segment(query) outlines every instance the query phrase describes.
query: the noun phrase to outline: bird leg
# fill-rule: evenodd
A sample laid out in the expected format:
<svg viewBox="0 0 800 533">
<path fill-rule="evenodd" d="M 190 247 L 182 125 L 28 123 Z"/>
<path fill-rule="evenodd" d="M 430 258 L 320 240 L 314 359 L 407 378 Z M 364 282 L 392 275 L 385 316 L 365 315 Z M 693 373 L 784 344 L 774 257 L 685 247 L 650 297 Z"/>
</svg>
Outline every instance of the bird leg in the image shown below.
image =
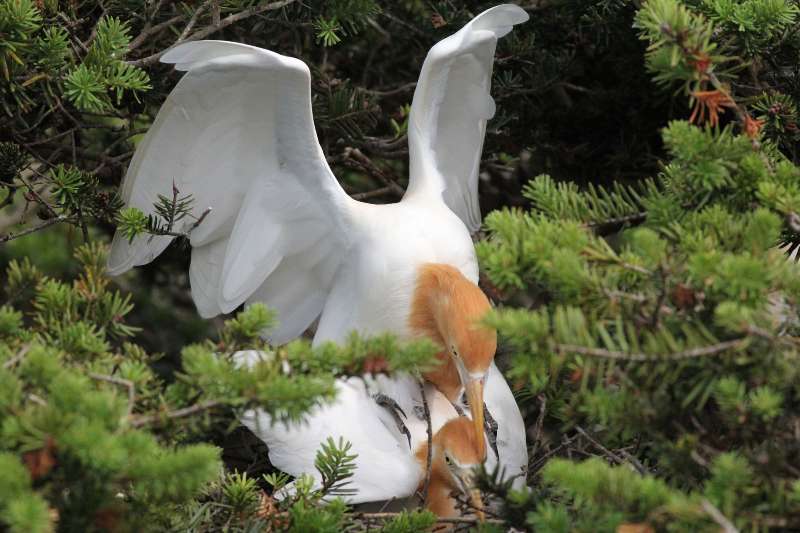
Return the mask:
<svg viewBox="0 0 800 533">
<path fill-rule="evenodd" d="M 411 448 L 411 437 L 408 429 L 403 420 L 407 418 L 407 415 L 395 400 L 382 393 L 375 393 L 372 397 L 377 404 L 389 411 L 396 423 L 399 430 L 407 437 L 409 448 Z"/>
<path fill-rule="evenodd" d="M 485 403 L 484 404 L 484 424 L 489 443 L 497 458 L 499 459 L 499 455 L 497 445 L 498 424 L 492 416 Z"/>
</svg>

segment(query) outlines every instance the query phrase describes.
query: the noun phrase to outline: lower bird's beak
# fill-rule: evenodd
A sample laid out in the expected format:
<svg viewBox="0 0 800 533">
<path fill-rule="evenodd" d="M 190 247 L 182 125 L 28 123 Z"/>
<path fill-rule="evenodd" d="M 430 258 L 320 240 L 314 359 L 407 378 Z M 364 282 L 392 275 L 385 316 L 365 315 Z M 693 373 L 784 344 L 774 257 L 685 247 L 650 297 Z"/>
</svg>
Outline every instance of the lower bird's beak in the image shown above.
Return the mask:
<svg viewBox="0 0 800 533">
<path fill-rule="evenodd" d="M 469 496 L 471 506 L 475 509 L 475 513 L 479 521 L 483 522 L 485 519 L 485 515 L 483 511 L 483 502 L 480 491 L 475 486 L 474 473 L 470 470 L 458 476 L 462 491 L 468 498 Z"/>
<path fill-rule="evenodd" d="M 482 522 L 485 520 L 485 515 L 483 511 L 483 503 L 481 495 L 479 489 L 474 489 L 470 491 L 470 495 L 471 503 L 476 513 L 475 513 L 479 521 Z"/>
<path fill-rule="evenodd" d="M 483 378 L 479 379 L 473 379 L 467 382 L 465 387 L 471 415 L 475 430 L 479 455 L 484 460 L 486 456 L 484 429 L 484 413 L 483 390 Z"/>
</svg>

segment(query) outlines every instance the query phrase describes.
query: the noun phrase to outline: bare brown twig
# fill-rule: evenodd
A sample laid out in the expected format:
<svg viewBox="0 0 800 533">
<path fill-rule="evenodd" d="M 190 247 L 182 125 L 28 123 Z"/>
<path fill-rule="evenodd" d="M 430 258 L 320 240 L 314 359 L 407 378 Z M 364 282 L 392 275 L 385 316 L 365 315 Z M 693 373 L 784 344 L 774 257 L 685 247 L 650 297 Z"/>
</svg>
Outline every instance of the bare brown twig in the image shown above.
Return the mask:
<svg viewBox="0 0 800 533">
<path fill-rule="evenodd" d="M 486 519 L 482 521 L 477 518 L 469 517 L 459 517 L 457 518 L 438 518 L 436 523 L 447 524 L 475 524 L 482 523 L 503 524 L 503 520 L 493 519 Z M 378 512 L 376 513 L 361 513 L 355 516 L 358 518 L 365 519 L 388 520 L 398 517 L 399 513 L 391 512 Z"/>
<path fill-rule="evenodd" d="M 217 401 L 207 401 L 202 403 L 188 407 L 162 413 L 152 415 L 133 417 L 129 420 L 132 427 L 140 427 L 152 424 L 164 420 L 169 420 L 187 417 L 213 408 L 222 404 Z"/>
<path fill-rule="evenodd" d="M 724 341 L 713 345 L 689 349 L 677 352 L 660 355 L 656 355 L 633 352 L 627 352 L 575 345 L 563 344 L 556 344 L 553 348 L 559 353 L 572 353 L 576 354 L 600 357 L 610 359 L 634 361 L 653 361 L 682 359 L 714 355 L 730 350 L 735 350 L 745 347 L 749 341 L 748 337 L 728 341 Z"/>
<path fill-rule="evenodd" d="M 90 372 L 89 375 L 92 379 L 103 381 L 126 387 L 128 392 L 128 407 L 126 413 L 127 417 L 131 415 L 135 404 L 135 386 L 133 382 L 129 380 L 113 376 Z"/>
<path fill-rule="evenodd" d="M 20 361 L 21 361 L 31 348 L 31 344 L 25 344 L 15 355 L 6 361 L 3 365 L 2 369 L 8 369 L 12 367 Z"/>
<path fill-rule="evenodd" d="M 403 188 L 397 183 L 395 179 L 386 172 L 373 163 L 371 159 L 362 153 L 359 149 L 349 147 L 345 149 L 343 163 L 348 166 L 355 169 L 360 170 L 370 175 L 375 177 L 387 187 L 389 187 L 393 193 L 401 198 L 405 192 Z"/>
<path fill-rule="evenodd" d="M 0 236 L 0 244 L 19 238 L 44 229 L 55 224 L 69 220 L 69 217 L 61 215 L 59 216 L 48 220 L 36 226 L 31 227 L 17 233 L 10 233 L 4 236 Z"/>
<path fill-rule="evenodd" d="M 187 37 L 181 41 L 180 38 L 173 46 L 184 42 L 189 42 L 203 39 L 222 29 L 235 23 L 265 12 L 280 9 L 293 3 L 298 0 L 281 0 L 279 1 L 257 5 L 226 17 L 222 19 L 218 23 L 205 28 Z M 132 65 L 141 67 L 150 65 L 156 63 L 171 47 L 149 56 L 129 62 Z"/>
<path fill-rule="evenodd" d="M 423 505 L 427 501 L 430 482 L 431 478 L 432 458 L 432 425 L 429 408 L 425 392 L 424 382 L 420 380 L 419 383 L 419 387 L 422 399 L 423 411 L 427 426 L 427 454 L 425 476 L 421 495 Z"/>
<path fill-rule="evenodd" d="M 722 529 L 723 533 L 739 533 L 739 531 L 730 520 L 725 517 L 718 508 L 713 505 L 708 499 L 704 499 L 701 504 L 703 508 Z"/>
</svg>

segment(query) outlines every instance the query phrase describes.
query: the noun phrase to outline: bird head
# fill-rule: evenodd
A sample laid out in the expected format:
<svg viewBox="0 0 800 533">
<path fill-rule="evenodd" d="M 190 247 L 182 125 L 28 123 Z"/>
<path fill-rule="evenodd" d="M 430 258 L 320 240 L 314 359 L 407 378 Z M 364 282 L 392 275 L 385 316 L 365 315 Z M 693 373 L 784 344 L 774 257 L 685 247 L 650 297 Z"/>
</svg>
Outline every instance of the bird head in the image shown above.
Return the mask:
<svg viewBox="0 0 800 533">
<path fill-rule="evenodd" d="M 469 498 L 479 517 L 483 519 L 483 508 L 481 496 L 475 485 L 474 469 L 484 461 L 484 453 L 478 443 L 483 441 L 483 435 L 478 439 L 475 434 L 470 420 L 465 417 L 458 417 L 447 422 L 437 433 L 433 439 L 432 468 L 441 475 L 452 490 L 460 492 Z"/>
<path fill-rule="evenodd" d="M 465 277 L 454 267 L 442 264 L 427 264 L 421 269 L 412 305 L 411 329 L 429 337 L 443 347 L 440 357 L 449 358 L 445 367 L 456 370 L 448 373 L 438 369 L 424 376 L 440 389 L 465 389 L 479 452 L 485 457 L 486 451 L 483 435 L 484 431 L 483 389 L 489 367 L 493 361 L 497 345 L 496 332 L 480 323 L 481 318 L 491 309 L 491 304 L 480 288 Z"/>
</svg>

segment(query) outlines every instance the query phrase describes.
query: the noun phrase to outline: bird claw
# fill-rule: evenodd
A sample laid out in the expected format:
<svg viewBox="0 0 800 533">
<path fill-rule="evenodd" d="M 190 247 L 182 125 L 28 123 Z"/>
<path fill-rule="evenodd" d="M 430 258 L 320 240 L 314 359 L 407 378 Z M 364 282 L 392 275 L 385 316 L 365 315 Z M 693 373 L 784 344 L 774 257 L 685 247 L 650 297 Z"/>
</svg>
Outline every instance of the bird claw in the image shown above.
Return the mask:
<svg viewBox="0 0 800 533">
<path fill-rule="evenodd" d="M 497 445 L 497 439 L 498 425 L 484 402 L 484 425 L 490 445 L 495 454 L 499 459 L 499 455 Z"/>
<path fill-rule="evenodd" d="M 407 415 L 395 400 L 381 393 L 376 393 L 372 397 L 378 405 L 388 410 L 396 422 L 398 430 L 406 436 L 408 443 L 410 449 L 411 447 L 411 436 L 409 431 L 402 419 L 407 419 Z"/>
</svg>

